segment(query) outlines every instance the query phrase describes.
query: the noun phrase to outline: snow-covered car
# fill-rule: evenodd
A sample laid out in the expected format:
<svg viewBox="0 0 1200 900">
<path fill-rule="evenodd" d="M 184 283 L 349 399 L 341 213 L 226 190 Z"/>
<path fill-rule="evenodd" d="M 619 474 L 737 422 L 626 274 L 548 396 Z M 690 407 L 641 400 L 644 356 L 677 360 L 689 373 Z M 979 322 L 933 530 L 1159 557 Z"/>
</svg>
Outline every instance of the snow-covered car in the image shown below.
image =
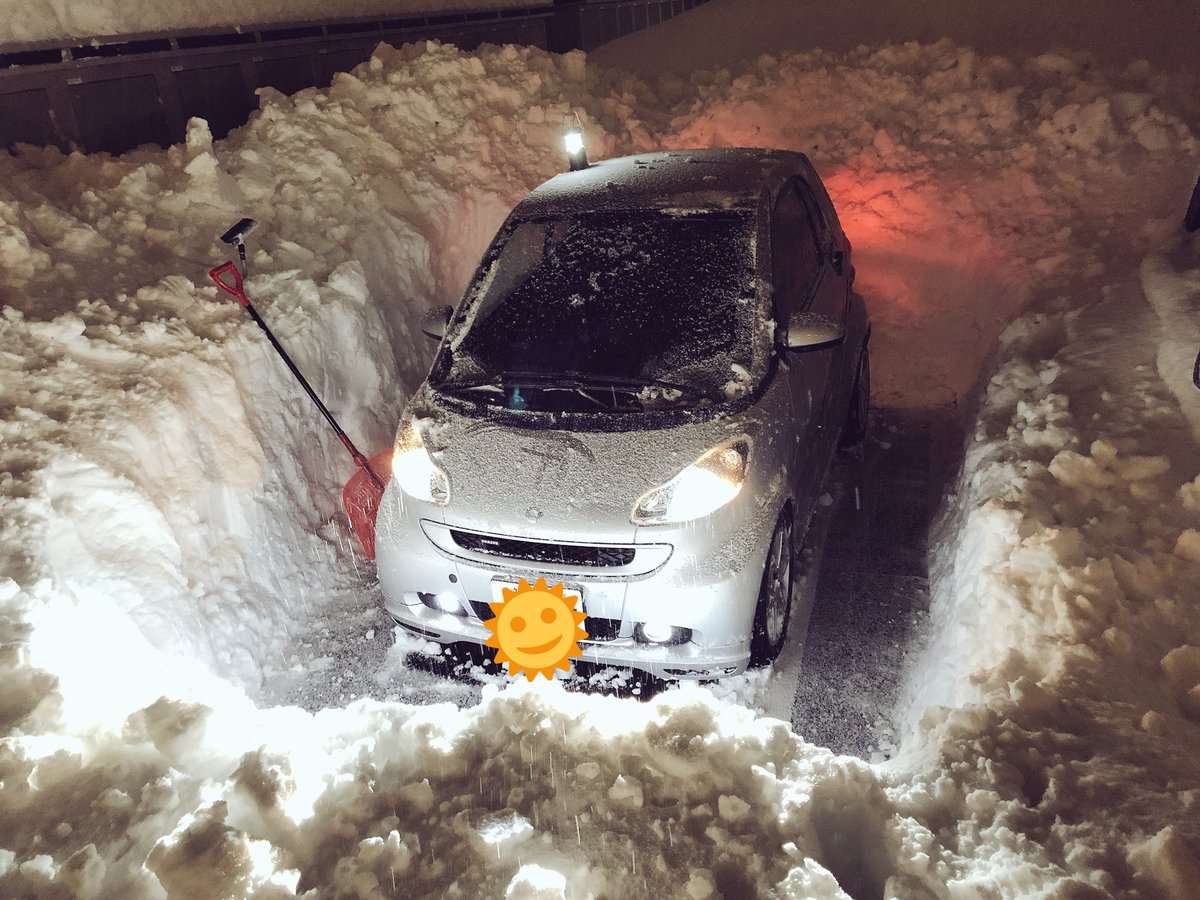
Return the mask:
<svg viewBox="0 0 1200 900">
<path fill-rule="evenodd" d="M 585 661 L 640 669 L 666 678 L 714 678 L 773 660 L 785 642 L 790 614 L 794 560 L 836 445 L 864 439 L 869 391 L 868 316 L 855 291 L 851 248 L 820 179 L 802 153 L 732 149 L 647 154 L 606 161 L 555 177 L 529 194 L 513 211 L 490 245 L 457 310 L 436 310 L 425 330 L 442 341 L 429 375 L 410 402 L 398 431 L 390 483 L 377 520 L 377 564 L 387 610 L 402 627 L 436 641 L 484 643 L 501 589 L 541 576 L 580 596 L 588 638 L 581 642 Z"/>
</svg>

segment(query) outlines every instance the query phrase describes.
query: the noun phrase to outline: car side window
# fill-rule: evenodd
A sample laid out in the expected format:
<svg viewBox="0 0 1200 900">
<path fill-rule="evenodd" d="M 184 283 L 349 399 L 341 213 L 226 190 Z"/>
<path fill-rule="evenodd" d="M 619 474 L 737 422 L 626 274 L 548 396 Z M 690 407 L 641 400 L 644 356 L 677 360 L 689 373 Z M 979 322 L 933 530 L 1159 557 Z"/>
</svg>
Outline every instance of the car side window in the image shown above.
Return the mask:
<svg viewBox="0 0 1200 900">
<path fill-rule="evenodd" d="M 772 268 L 776 322 L 786 324 L 793 313 L 803 308 L 819 273 L 821 254 L 812 218 L 793 182 L 782 191 L 777 199 L 772 220 Z"/>
<path fill-rule="evenodd" d="M 800 196 L 809 215 L 819 248 L 826 254 L 832 249 L 833 236 L 832 232 L 821 211 L 821 207 L 809 184 L 797 180 L 794 184 Z"/>
</svg>

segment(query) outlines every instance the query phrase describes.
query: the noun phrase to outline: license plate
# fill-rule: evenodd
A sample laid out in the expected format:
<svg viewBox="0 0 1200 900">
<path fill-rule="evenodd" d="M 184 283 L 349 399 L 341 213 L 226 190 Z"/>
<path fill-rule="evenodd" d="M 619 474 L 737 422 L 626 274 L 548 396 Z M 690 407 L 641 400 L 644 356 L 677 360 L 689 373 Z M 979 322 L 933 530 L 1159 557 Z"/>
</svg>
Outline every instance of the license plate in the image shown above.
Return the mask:
<svg viewBox="0 0 1200 900">
<path fill-rule="evenodd" d="M 491 584 L 492 602 L 497 603 L 504 601 L 503 589 L 507 588 L 514 591 L 519 587 L 516 582 L 504 580 L 493 580 Z M 581 588 L 564 584 L 563 591 L 564 597 L 574 602 L 576 610 L 584 611 L 583 596 Z M 552 585 L 555 583 L 547 579 L 548 583 Z"/>
</svg>

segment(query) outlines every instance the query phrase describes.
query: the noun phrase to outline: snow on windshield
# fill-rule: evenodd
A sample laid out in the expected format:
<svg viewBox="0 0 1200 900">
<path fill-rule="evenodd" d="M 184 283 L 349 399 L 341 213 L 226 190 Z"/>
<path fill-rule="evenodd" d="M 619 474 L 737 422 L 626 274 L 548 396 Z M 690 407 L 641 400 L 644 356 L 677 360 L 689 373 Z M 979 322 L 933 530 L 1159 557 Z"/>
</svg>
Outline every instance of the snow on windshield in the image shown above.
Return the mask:
<svg viewBox="0 0 1200 900">
<path fill-rule="evenodd" d="M 753 221 L 748 217 L 707 213 L 669 215 L 648 211 L 590 213 L 562 219 L 517 222 L 505 227 L 485 259 L 479 283 L 469 289 L 433 378 L 445 386 L 495 378 L 507 372 L 630 380 L 635 391 L 659 380 L 715 395 L 735 365 L 760 378 L 770 351 L 754 276 Z"/>
</svg>

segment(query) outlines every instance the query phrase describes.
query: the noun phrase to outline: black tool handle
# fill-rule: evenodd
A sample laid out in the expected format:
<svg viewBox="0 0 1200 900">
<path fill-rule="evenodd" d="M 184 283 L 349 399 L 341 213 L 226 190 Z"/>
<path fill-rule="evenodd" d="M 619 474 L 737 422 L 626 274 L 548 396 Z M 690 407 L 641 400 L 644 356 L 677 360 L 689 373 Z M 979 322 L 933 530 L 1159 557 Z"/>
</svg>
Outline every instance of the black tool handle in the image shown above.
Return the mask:
<svg viewBox="0 0 1200 900">
<path fill-rule="evenodd" d="M 366 471 L 378 488 L 383 489 L 384 485 L 367 460 L 341 428 L 337 422 L 265 322 L 251 303 L 245 305 L 245 309 L 263 331 L 286 365 L 324 417 L 359 467 Z"/>
</svg>

